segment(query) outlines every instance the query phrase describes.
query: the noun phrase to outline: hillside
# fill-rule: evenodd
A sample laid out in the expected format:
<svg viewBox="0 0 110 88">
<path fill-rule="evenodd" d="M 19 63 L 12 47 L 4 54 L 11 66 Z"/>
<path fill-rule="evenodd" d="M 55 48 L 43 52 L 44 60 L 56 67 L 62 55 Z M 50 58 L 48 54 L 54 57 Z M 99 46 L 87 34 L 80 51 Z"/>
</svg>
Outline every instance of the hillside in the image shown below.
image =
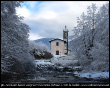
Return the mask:
<svg viewBox="0 0 110 88">
<path fill-rule="evenodd" d="M 56 39 L 54 38 L 43 38 L 35 40 L 34 39 L 35 43 L 37 43 L 41 42 L 45 44 L 49 47 L 50 50 L 50 45 L 49 41 L 53 39 Z"/>
</svg>

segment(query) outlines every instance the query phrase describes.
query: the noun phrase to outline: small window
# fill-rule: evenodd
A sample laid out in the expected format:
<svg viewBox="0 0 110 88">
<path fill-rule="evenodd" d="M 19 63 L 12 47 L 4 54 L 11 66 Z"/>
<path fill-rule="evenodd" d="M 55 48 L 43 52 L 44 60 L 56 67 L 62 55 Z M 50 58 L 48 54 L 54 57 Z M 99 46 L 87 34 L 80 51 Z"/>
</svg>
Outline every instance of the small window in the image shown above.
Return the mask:
<svg viewBox="0 0 110 88">
<path fill-rule="evenodd" d="M 59 46 L 59 42 L 56 42 L 56 46 Z"/>
</svg>

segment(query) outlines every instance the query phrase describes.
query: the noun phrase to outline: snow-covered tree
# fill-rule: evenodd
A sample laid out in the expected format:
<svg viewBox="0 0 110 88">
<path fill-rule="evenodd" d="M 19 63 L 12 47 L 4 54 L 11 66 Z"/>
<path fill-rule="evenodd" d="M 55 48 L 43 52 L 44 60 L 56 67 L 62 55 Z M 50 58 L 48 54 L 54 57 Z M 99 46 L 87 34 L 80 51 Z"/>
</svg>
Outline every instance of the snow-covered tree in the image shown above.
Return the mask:
<svg viewBox="0 0 110 88">
<path fill-rule="evenodd" d="M 34 49 L 38 49 L 40 51 L 48 51 L 49 53 L 49 49 L 47 45 L 41 42 L 35 43 L 35 41 L 33 41 L 29 40 L 29 49 L 30 51 Z"/>
<path fill-rule="evenodd" d="M 43 58 L 47 59 L 52 58 L 52 56 L 47 45 L 41 42 L 35 43 L 35 41 L 29 41 L 29 50 L 32 56 L 33 56 L 37 59 L 40 59 L 42 58 L 45 59 Z"/>
<path fill-rule="evenodd" d="M 87 16 L 88 21 L 88 25 L 91 30 L 91 34 L 92 34 L 90 41 L 90 47 L 93 47 L 94 41 L 95 31 L 94 33 L 95 29 L 96 20 L 96 16 L 97 12 L 96 14 L 97 10 L 96 4 L 91 3 L 93 4 L 90 6 L 88 6 L 87 10 L 88 8 L 87 13 L 88 13 Z"/>
<path fill-rule="evenodd" d="M 78 24 L 74 33 L 75 33 L 79 34 L 77 38 L 71 41 L 71 48 L 73 52 L 76 56 L 76 57 L 79 61 L 81 66 L 83 66 L 83 70 L 84 69 L 88 71 L 90 70 L 99 71 L 108 71 L 109 69 L 109 3 L 104 4 L 97 12 L 96 9 L 97 8 L 95 4 L 92 4 L 92 6 L 89 6 L 88 9 L 88 14 L 84 16 L 84 14 L 83 13 L 79 19 L 78 17 Z M 81 31 L 77 31 L 78 30 L 79 30 Z M 85 16 L 85 20 L 84 18 Z M 76 32 L 80 32 L 78 33 Z"/>
<path fill-rule="evenodd" d="M 1 1 L 1 73 L 4 74 L 5 72 L 10 73 L 26 73 L 35 71 L 33 70 L 35 65 L 34 64 L 33 60 L 34 60 L 29 53 L 29 48 L 28 50 L 29 45 L 28 42 L 28 38 L 29 34 L 28 34 L 30 29 L 29 26 L 21 22 L 22 17 L 20 17 L 16 14 L 16 10 L 15 8 L 19 6 L 23 2 L 19 1 Z"/>
</svg>

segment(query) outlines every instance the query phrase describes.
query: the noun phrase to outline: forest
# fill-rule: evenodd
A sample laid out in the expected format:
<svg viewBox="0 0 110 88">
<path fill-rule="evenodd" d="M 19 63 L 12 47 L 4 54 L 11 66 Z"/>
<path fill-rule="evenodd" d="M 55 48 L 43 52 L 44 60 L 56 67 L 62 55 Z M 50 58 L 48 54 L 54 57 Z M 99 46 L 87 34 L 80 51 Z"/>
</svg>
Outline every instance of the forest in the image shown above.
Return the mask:
<svg viewBox="0 0 110 88">
<path fill-rule="evenodd" d="M 82 65 L 86 72 L 87 71 L 109 71 L 109 3 L 108 3 L 104 5 L 98 10 L 96 4 L 92 4 L 91 6 L 88 6 L 87 10 L 87 14 L 86 14 L 83 12 L 81 16 L 77 18 L 77 25 L 73 30 L 73 35 L 69 37 L 73 40 L 70 42 L 70 46 L 72 49 L 72 51 L 77 59 L 79 60 L 81 67 Z"/>
</svg>

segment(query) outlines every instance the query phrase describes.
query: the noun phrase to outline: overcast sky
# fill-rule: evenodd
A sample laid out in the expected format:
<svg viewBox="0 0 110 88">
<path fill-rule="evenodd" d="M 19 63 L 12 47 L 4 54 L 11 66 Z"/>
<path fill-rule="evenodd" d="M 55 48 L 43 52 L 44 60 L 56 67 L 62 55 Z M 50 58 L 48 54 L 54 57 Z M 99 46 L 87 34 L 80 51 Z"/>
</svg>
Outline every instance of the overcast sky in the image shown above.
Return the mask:
<svg viewBox="0 0 110 88">
<path fill-rule="evenodd" d="M 87 6 L 89 6 L 93 3 L 96 3 L 96 5 L 98 8 L 100 7 L 108 1 L 25 1 L 22 5 L 21 3 L 21 7 L 17 8 L 17 14 L 21 16 L 24 16 L 24 18 L 23 22 L 29 25 L 31 29 L 29 35 L 30 35 L 29 39 L 32 40 L 34 40 L 42 38 L 61 38 L 62 40 L 63 34 L 63 30 L 65 27 L 66 24 L 68 31 L 69 29 L 69 35 L 73 34 L 72 33 L 73 28 L 76 26 L 77 18 L 78 17 L 83 13 L 81 12 L 87 12 Z"/>
</svg>

